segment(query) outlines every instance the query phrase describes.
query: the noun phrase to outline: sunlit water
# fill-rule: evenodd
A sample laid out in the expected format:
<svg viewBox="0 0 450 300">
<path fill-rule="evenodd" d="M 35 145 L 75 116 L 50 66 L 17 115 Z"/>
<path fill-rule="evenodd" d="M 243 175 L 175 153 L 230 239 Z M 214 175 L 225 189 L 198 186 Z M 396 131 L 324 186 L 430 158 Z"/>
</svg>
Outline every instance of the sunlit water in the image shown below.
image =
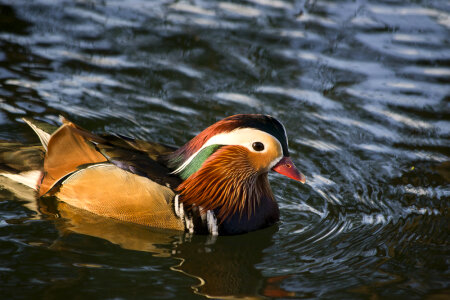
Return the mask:
<svg viewBox="0 0 450 300">
<path fill-rule="evenodd" d="M 107 220 L 59 204 L 33 201 L 33 194 L 16 186 L 0 191 L 0 298 L 154 299 L 236 296 L 279 298 L 395 298 L 449 297 L 449 282 L 450 112 L 450 4 L 446 1 L 293 1 L 273 0 L 221 1 L 100 1 L 0 0 L 0 139 L 37 142 L 36 137 L 20 118 L 29 116 L 56 124 L 60 114 L 95 132 L 116 132 L 142 139 L 181 145 L 214 121 L 235 113 L 268 113 L 280 119 L 287 128 L 293 160 L 307 177 L 306 186 L 272 174 L 270 180 L 282 212 L 279 226 L 241 236 L 227 237 L 188 236 Z"/>
</svg>

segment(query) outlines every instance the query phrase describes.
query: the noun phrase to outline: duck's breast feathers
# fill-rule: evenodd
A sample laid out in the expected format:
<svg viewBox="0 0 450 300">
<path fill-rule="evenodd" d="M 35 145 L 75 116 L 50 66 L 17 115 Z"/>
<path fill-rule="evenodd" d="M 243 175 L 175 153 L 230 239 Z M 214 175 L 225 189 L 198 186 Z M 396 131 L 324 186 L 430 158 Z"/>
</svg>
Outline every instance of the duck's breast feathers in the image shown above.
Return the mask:
<svg viewBox="0 0 450 300">
<path fill-rule="evenodd" d="M 39 196 L 46 194 L 59 182 L 70 174 L 83 168 L 95 164 L 109 162 L 125 170 L 151 179 L 160 184 L 166 185 L 168 184 L 175 187 L 179 184 L 180 180 L 176 177 L 168 175 L 169 171 L 165 166 L 154 160 L 160 153 L 171 150 L 166 147 L 140 141 L 135 141 L 118 136 L 112 136 L 108 135 L 100 136 L 89 132 L 68 121 L 64 121 L 63 125 L 51 135 L 48 144 L 48 149 L 45 155 L 44 166 L 44 175 L 39 190 Z"/>
</svg>

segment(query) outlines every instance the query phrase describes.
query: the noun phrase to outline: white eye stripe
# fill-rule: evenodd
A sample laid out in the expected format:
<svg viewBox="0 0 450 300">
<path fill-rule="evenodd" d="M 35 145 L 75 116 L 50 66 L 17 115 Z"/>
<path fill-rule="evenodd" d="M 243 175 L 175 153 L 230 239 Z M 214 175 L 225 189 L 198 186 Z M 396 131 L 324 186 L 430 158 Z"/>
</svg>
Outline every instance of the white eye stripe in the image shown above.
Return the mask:
<svg viewBox="0 0 450 300">
<path fill-rule="evenodd" d="M 283 155 L 281 155 L 275 159 L 269 164 L 268 169 L 269 170 L 271 170 L 283 157 Z"/>
<path fill-rule="evenodd" d="M 270 150 L 268 146 L 270 143 L 268 141 L 275 140 L 279 147 L 279 149 L 282 149 L 281 143 L 275 137 L 268 133 L 263 131 L 251 128 L 241 128 L 225 133 L 217 134 L 206 141 L 204 145 L 197 151 L 192 155 L 178 168 L 171 173 L 176 174 L 182 172 L 185 167 L 189 164 L 202 149 L 211 145 L 240 145 L 246 147 L 250 151 L 256 153 L 265 153 Z M 252 144 L 255 142 L 260 142 L 264 144 L 264 149 L 261 151 L 257 151 L 253 149 Z"/>
</svg>

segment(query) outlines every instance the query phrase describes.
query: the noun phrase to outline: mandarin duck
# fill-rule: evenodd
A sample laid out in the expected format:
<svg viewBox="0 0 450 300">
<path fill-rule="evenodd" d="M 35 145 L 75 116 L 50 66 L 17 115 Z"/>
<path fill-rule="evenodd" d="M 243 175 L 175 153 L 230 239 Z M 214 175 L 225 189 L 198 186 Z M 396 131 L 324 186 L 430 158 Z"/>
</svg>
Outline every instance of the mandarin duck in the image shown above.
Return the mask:
<svg viewBox="0 0 450 300">
<path fill-rule="evenodd" d="M 272 225 L 279 220 L 279 209 L 268 180 L 268 172 L 272 170 L 300 182 L 305 183 L 305 176 L 297 170 L 289 155 L 288 140 L 284 126 L 276 119 L 268 115 L 252 114 L 241 114 L 228 117 L 210 126 L 178 149 L 161 144 L 133 139 L 117 134 L 94 134 L 63 118 L 61 127 L 51 129 L 34 120 L 23 119 L 38 134 L 42 147 L 22 148 L 6 155 L 6 151 L 0 152 L 0 160 L 16 157 L 13 163 L 0 162 L 3 176 L 19 181 L 36 190 L 37 197 L 53 196 L 69 205 L 102 216 L 152 227 L 185 231 L 191 233 L 218 235 L 242 234 Z"/>
</svg>

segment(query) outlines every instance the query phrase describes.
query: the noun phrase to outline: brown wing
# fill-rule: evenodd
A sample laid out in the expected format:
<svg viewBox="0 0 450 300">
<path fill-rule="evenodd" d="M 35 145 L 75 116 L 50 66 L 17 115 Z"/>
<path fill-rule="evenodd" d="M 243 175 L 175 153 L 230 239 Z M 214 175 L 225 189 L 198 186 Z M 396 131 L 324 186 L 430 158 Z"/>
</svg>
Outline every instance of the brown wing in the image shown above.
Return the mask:
<svg viewBox="0 0 450 300">
<path fill-rule="evenodd" d="M 155 227 L 179 230 L 184 230 L 184 226 L 181 220 L 174 215 L 171 203 L 175 193 L 169 188 L 162 186 L 147 178 L 130 173 L 110 163 L 90 166 L 74 173 L 64 180 L 55 196 L 66 203 L 78 208 L 84 209 L 98 215 L 148 226 Z"/>
<path fill-rule="evenodd" d="M 93 142 L 100 142 L 104 141 L 100 137 L 78 127 L 74 124 L 64 120 L 64 124 L 55 132 L 51 136 L 48 145 L 48 149 L 45 155 L 44 164 L 44 175 L 40 184 L 39 191 L 39 196 L 46 194 L 50 189 L 64 177 L 77 170 L 79 166 L 87 164 L 106 162 L 107 160 L 103 155 L 96 150 Z"/>
</svg>

